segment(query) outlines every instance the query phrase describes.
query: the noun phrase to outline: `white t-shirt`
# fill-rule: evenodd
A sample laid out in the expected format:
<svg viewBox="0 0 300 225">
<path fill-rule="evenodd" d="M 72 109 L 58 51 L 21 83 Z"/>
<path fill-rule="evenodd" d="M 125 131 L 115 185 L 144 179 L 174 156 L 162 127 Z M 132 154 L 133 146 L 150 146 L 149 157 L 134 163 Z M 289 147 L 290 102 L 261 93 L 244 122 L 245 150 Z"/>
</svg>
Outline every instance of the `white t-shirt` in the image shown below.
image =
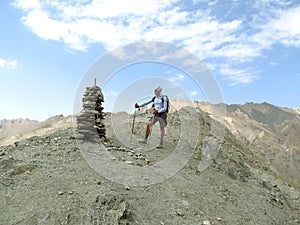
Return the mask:
<svg viewBox="0 0 300 225">
<path fill-rule="evenodd" d="M 164 96 L 155 96 L 154 100 L 152 103 L 152 99 L 149 101 L 139 106 L 142 107 L 148 105 L 148 104 L 153 103 L 154 105 L 154 107 L 158 112 L 159 113 L 165 112 L 167 109 L 167 98 Z"/>
</svg>

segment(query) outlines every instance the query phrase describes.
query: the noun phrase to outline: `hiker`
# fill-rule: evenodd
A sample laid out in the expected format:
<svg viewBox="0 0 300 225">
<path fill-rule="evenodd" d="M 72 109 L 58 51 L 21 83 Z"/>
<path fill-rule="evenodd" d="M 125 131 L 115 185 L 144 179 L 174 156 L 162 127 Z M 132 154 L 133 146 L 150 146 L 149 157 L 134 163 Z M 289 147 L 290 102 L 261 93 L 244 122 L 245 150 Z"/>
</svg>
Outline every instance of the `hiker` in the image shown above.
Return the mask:
<svg viewBox="0 0 300 225">
<path fill-rule="evenodd" d="M 153 103 L 152 108 L 153 115 L 153 119 L 147 123 L 146 132 L 144 140 L 141 141 L 141 143 L 147 143 L 147 141 L 151 131 L 151 127 L 157 122 L 161 123 L 160 124 L 160 141 L 158 145 L 155 147 L 160 148 L 164 147 L 163 146 L 163 140 L 165 133 L 165 127 L 167 126 L 167 122 L 168 102 L 168 97 L 161 94 L 162 93 L 162 89 L 161 87 L 157 87 L 154 91 L 155 96 L 149 101 L 143 104 L 139 105 L 136 102 L 135 107 L 135 108 L 139 108 L 147 105 L 151 103 Z"/>
</svg>

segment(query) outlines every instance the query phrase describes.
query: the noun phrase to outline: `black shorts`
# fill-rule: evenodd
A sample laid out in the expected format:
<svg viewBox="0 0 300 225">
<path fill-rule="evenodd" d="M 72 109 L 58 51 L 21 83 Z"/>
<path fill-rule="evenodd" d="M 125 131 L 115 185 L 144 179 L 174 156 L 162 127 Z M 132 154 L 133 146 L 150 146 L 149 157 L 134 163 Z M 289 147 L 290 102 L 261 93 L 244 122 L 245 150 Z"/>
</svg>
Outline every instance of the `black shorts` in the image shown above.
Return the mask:
<svg viewBox="0 0 300 225">
<path fill-rule="evenodd" d="M 166 127 L 167 125 L 167 115 L 164 111 L 163 113 L 159 113 L 155 114 L 152 122 L 153 126 L 156 122 L 159 122 L 160 123 L 160 127 Z"/>
</svg>

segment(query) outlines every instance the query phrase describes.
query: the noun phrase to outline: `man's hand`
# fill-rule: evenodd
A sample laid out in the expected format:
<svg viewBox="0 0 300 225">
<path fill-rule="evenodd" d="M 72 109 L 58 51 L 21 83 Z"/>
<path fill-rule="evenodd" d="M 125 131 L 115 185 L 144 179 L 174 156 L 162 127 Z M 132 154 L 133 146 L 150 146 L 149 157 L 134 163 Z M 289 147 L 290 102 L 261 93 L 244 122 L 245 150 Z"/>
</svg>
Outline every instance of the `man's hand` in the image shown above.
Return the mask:
<svg viewBox="0 0 300 225">
<path fill-rule="evenodd" d="M 153 110 L 153 114 L 157 114 L 158 112 L 154 107 Z"/>
<path fill-rule="evenodd" d="M 140 107 L 136 102 L 135 104 L 135 108 L 140 108 Z"/>
</svg>

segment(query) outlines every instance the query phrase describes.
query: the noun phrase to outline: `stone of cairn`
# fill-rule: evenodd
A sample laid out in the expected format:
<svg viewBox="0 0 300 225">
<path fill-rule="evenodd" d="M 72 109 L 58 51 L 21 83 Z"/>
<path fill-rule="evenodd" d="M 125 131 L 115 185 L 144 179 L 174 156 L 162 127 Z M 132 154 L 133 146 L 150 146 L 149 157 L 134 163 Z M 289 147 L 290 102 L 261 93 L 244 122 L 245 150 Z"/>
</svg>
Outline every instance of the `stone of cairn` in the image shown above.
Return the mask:
<svg viewBox="0 0 300 225">
<path fill-rule="evenodd" d="M 104 97 L 100 88 L 96 84 L 96 78 L 93 87 L 87 87 L 82 100 L 83 108 L 77 117 L 77 128 L 78 138 L 83 140 L 92 141 L 96 141 L 98 136 L 102 142 L 106 142 L 106 131 L 104 123 L 104 118 L 105 114 L 103 111 L 102 103 L 104 102 Z"/>
</svg>

